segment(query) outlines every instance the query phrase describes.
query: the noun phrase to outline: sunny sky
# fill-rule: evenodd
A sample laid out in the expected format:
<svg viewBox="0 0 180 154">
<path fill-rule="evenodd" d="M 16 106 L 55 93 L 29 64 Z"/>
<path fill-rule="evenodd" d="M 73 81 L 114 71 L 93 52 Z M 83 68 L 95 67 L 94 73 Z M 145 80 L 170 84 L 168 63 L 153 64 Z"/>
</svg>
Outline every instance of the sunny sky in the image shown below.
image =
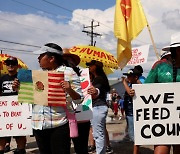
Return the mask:
<svg viewBox="0 0 180 154">
<path fill-rule="evenodd" d="M 0 22 L 1 20 L 0 29 L 0 48 L 3 52 L 16 56 L 23 60 L 28 65 L 30 69 L 38 69 L 38 63 L 36 57 L 32 53 L 32 51 L 37 50 L 37 47 L 27 46 L 4 42 L 5 41 L 31 45 L 36 46 L 41 46 L 48 42 L 53 42 L 57 43 L 62 47 L 71 47 L 75 45 L 82 44 L 86 45 L 90 44 L 90 37 L 82 32 L 83 26 L 90 26 L 92 19 L 96 22 L 93 23 L 101 25 L 95 28 L 95 32 L 102 34 L 102 36 L 94 38 L 97 46 L 110 52 L 116 57 L 116 39 L 113 33 L 115 4 L 116 0 L 0 0 Z M 180 0 L 141 0 L 142 5 L 152 32 L 153 38 L 159 52 L 163 46 L 170 44 L 170 38 L 172 34 L 179 32 L 180 28 Z M 145 28 L 141 34 L 132 42 L 132 46 L 137 46 L 150 44 L 151 48 L 148 59 L 148 63 L 142 65 L 146 73 L 148 72 L 152 65 L 157 59 L 154 52 L 148 30 Z M 130 67 L 126 67 L 122 70 L 115 71 L 115 73 L 110 75 L 112 77 L 120 77 L 122 72 L 126 71 Z"/>
</svg>

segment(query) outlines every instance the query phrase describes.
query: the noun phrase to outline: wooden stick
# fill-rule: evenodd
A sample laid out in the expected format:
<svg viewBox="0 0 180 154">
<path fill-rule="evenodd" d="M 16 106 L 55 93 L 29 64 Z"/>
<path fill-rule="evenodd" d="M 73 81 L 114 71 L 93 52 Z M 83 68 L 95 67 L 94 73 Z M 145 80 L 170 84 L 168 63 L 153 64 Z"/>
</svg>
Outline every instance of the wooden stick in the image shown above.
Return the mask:
<svg viewBox="0 0 180 154">
<path fill-rule="evenodd" d="M 158 60 L 160 59 L 157 49 L 154 42 L 150 28 L 149 24 L 147 24 L 147 27 L 150 34 L 150 36 L 152 43 L 156 56 Z"/>
</svg>

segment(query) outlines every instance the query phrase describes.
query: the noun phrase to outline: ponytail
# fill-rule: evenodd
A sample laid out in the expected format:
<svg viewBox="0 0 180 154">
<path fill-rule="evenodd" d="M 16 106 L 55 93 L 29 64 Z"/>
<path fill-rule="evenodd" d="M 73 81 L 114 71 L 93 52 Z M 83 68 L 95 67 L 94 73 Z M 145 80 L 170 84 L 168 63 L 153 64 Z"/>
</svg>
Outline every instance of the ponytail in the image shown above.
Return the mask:
<svg viewBox="0 0 180 154">
<path fill-rule="evenodd" d="M 71 63 L 68 62 L 68 60 L 63 59 L 63 62 L 65 66 L 70 67 L 74 70 L 74 73 L 75 71 L 78 76 L 82 75 L 81 74 L 81 72 L 78 66 L 77 68 L 76 66 L 71 64 Z"/>
</svg>

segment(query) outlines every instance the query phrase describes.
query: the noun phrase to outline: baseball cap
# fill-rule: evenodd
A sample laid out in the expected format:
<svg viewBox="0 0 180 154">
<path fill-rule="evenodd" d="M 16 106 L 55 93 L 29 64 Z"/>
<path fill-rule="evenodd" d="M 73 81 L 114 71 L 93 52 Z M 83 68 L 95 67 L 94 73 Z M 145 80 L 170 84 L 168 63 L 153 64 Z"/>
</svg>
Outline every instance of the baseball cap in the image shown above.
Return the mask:
<svg viewBox="0 0 180 154">
<path fill-rule="evenodd" d="M 103 63 L 99 61 L 93 60 L 89 61 L 91 62 L 86 62 L 86 66 L 97 65 L 95 66 L 103 67 Z"/>
<path fill-rule="evenodd" d="M 136 69 L 130 69 L 125 73 L 122 74 L 124 75 L 128 75 L 126 76 L 135 75 L 139 76 L 139 71 Z"/>
<path fill-rule="evenodd" d="M 16 57 L 10 57 L 8 58 L 4 61 L 6 65 L 12 63 L 10 64 L 17 65 L 18 65 L 18 61 Z"/>
</svg>

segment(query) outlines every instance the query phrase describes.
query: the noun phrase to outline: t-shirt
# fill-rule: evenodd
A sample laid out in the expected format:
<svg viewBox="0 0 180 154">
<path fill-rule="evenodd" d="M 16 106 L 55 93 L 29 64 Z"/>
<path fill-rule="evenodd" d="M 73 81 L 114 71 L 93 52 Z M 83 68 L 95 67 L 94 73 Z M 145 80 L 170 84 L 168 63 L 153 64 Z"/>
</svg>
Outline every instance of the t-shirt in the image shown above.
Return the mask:
<svg viewBox="0 0 180 154">
<path fill-rule="evenodd" d="M 126 116 L 133 116 L 133 101 L 131 96 L 126 92 L 125 91 L 124 98 L 124 109 Z M 132 86 L 132 84 L 127 85 L 131 88 Z"/>
<path fill-rule="evenodd" d="M 94 99 L 93 98 L 92 105 L 93 107 L 98 106 L 107 105 L 106 100 L 106 95 L 108 91 L 106 90 L 107 88 L 105 87 L 107 87 L 106 83 L 103 78 L 104 77 L 99 76 L 97 77 L 95 77 L 92 83 L 92 85 L 100 90 L 100 93 L 98 97 Z"/>
<path fill-rule="evenodd" d="M 13 90 L 12 85 L 15 78 L 17 78 L 17 74 L 13 76 L 11 76 L 7 74 L 3 76 L 0 78 L 0 95 L 3 96 L 17 95 L 18 93 L 17 92 Z"/>
<path fill-rule="evenodd" d="M 139 79 L 142 84 L 144 83 L 146 78 L 144 76 L 140 76 Z"/>
<path fill-rule="evenodd" d="M 173 67 L 171 63 L 169 61 L 165 60 L 160 60 L 158 61 L 154 64 L 147 77 L 145 81 L 145 83 L 164 83 L 173 82 Z M 180 82 L 180 69 L 177 69 L 177 73 L 176 80 L 178 82 Z"/>
<path fill-rule="evenodd" d="M 124 99 L 120 99 L 119 102 L 120 107 L 123 109 L 124 107 Z"/>
</svg>

